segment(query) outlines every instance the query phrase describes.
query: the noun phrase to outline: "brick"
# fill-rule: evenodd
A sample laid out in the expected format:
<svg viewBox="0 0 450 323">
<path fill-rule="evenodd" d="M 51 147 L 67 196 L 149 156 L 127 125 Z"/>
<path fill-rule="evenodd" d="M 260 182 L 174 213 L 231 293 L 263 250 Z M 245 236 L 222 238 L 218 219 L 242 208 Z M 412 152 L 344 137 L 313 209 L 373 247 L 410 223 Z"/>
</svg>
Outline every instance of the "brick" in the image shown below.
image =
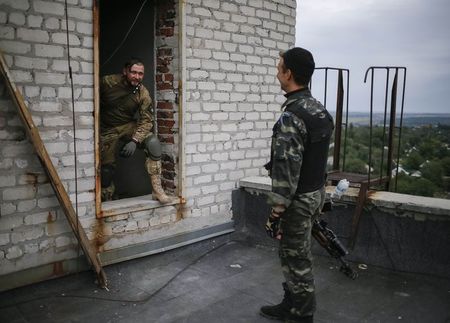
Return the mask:
<svg viewBox="0 0 450 323">
<path fill-rule="evenodd" d="M 38 207 L 42 209 L 58 206 L 59 204 L 59 203 L 56 197 L 51 197 L 49 198 L 40 198 L 38 201 Z"/>
<path fill-rule="evenodd" d="M 59 19 L 52 17 L 46 19 L 45 20 L 44 24 L 46 28 L 53 30 L 55 30 L 60 28 L 60 24 Z"/>
<path fill-rule="evenodd" d="M 204 17 L 211 17 L 211 11 L 209 9 L 196 7 L 193 11 L 195 15 L 201 16 Z"/>
<path fill-rule="evenodd" d="M 25 54 L 31 51 L 31 45 L 23 42 L 15 41 L 1 40 L 0 42 L 0 46 L 5 53 L 18 54 Z"/>
<path fill-rule="evenodd" d="M 211 196 L 207 196 L 203 197 L 197 199 L 197 205 L 199 206 L 203 206 L 205 205 L 214 203 L 215 198 L 212 194 Z"/>
<path fill-rule="evenodd" d="M 30 8 L 30 5 L 28 0 L 2 0 L 2 4 L 10 7 L 14 9 L 27 10 Z"/>
<path fill-rule="evenodd" d="M 16 179 L 14 175 L 0 175 L 0 187 L 5 187 L 14 186 L 16 183 Z"/>
<path fill-rule="evenodd" d="M 11 233 L 11 243 L 15 244 L 21 242 L 38 239 L 39 238 L 43 236 L 44 232 L 43 228 L 38 226 L 34 226 L 30 227 L 25 227 L 25 229 L 22 228 Z"/>
<path fill-rule="evenodd" d="M 10 243 L 10 234 L 8 233 L 1 233 L 0 236 L 0 246 L 2 246 L 6 245 Z"/>
<path fill-rule="evenodd" d="M 26 41 L 42 43 L 46 43 L 49 41 L 49 37 L 48 32 L 42 30 L 32 29 L 18 28 L 17 31 L 17 38 Z"/>
<path fill-rule="evenodd" d="M 66 33 L 53 33 L 51 38 L 53 43 L 62 44 L 66 45 L 67 43 L 67 37 Z M 69 34 L 69 42 L 70 46 L 79 46 L 81 43 L 79 37 L 73 34 Z"/>
<path fill-rule="evenodd" d="M 14 13 L 10 13 L 9 18 L 9 23 L 21 26 L 25 25 L 26 21 L 25 15 L 21 13 L 13 12 Z"/>
<path fill-rule="evenodd" d="M 27 225 L 34 225 L 46 223 L 50 222 L 54 222 L 56 219 L 56 212 L 51 211 L 49 212 L 44 212 L 27 215 L 24 219 L 24 223 Z"/>
<path fill-rule="evenodd" d="M 17 246 L 13 246 L 7 250 L 6 257 L 7 259 L 12 260 L 10 259 L 15 259 L 21 257 L 23 254 L 23 252 L 21 248 Z"/>
<path fill-rule="evenodd" d="M 16 56 L 14 61 L 16 66 L 27 69 L 47 69 L 48 65 L 48 61 L 45 59 L 39 58 L 35 58 L 20 56 Z"/>
<path fill-rule="evenodd" d="M 27 23 L 29 27 L 36 28 L 40 28 L 42 25 L 43 19 L 44 18 L 40 16 L 28 15 L 27 18 Z"/>
<path fill-rule="evenodd" d="M 18 212 L 26 212 L 30 211 L 36 207 L 37 202 L 34 198 L 33 200 L 21 201 L 18 202 L 17 209 Z"/>
<path fill-rule="evenodd" d="M 49 14 L 63 16 L 64 14 L 64 8 L 63 4 L 55 3 L 56 2 L 39 1 L 35 0 L 32 2 L 35 10 L 37 12 L 45 14 Z"/>
<path fill-rule="evenodd" d="M 90 23 L 78 22 L 76 25 L 76 30 L 80 33 L 88 35 L 92 35 L 93 31 L 93 27 L 92 23 Z"/>
<path fill-rule="evenodd" d="M 55 239 L 55 245 L 57 248 L 61 248 L 66 247 L 72 244 L 72 242 L 70 238 L 66 236 L 60 236 Z"/>
<path fill-rule="evenodd" d="M 43 99 L 47 98 L 51 98 L 55 99 L 56 97 L 56 89 L 51 87 L 42 87 L 41 92 L 40 98 Z M 59 105 L 60 105 L 59 102 L 42 102 L 45 103 L 56 103 Z M 59 111 L 61 110 L 56 110 Z"/>
<path fill-rule="evenodd" d="M 2 202 L 2 203 L 0 206 L 0 215 L 3 216 L 15 213 L 16 211 L 16 205 L 12 203 L 10 203 Z M 1 224 L 1 219 L 0 222 Z"/>
<path fill-rule="evenodd" d="M 25 255 L 26 254 L 31 254 L 35 253 L 39 251 L 39 245 L 36 243 L 31 243 L 33 244 L 28 244 L 24 246 Z"/>
<path fill-rule="evenodd" d="M 92 21 L 92 10 L 76 8 L 70 7 L 72 8 L 68 8 L 68 13 L 69 17 L 81 20 L 90 21 Z"/>
<path fill-rule="evenodd" d="M 35 111 L 44 112 L 58 112 L 62 111 L 62 107 L 60 103 L 58 102 L 36 102 L 38 103 L 33 103 L 31 106 L 31 110 Z M 40 97 L 44 97 L 46 96 L 42 96 Z"/>
<path fill-rule="evenodd" d="M 42 57 L 51 57 L 56 58 L 63 57 L 64 53 L 64 48 L 61 46 L 52 45 L 36 44 L 35 47 L 36 55 Z"/>
<path fill-rule="evenodd" d="M 32 186 L 20 186 L 18 187 L 10 188 L 3 190 L 3 200 L 8 201 L 22 199 L 31 199 L 35 197 L 36 193 L 36 188 Z"/>
</svg>

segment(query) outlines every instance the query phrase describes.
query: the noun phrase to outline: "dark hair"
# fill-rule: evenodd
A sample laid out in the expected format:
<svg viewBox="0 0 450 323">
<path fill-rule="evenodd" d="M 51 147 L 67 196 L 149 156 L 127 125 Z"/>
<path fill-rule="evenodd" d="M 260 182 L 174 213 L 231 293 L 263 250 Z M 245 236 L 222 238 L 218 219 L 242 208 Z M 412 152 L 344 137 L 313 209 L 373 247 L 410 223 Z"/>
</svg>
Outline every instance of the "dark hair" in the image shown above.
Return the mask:
<svg viewBox="0 0 450 323">
<path fill-rule="evenodd" d="M 144 64 L 142 60 L 136 57 L 132 57 L 124 64 L 124 68 L 129 69 L 134 65 L 140 65 L 144 66 Z"/>
<path fill-rule="evenodd" d="M 297 84 L 307 86 L 310 81 L 315 68 L 315 64 L 313 56 L 308 50 L 299 47 L 295 47 L 283 52 L 281 52 L 280 55 L 283 59 L 284 65 L 285 68 L 291 70 L 295 81 Z"/>
</svg>

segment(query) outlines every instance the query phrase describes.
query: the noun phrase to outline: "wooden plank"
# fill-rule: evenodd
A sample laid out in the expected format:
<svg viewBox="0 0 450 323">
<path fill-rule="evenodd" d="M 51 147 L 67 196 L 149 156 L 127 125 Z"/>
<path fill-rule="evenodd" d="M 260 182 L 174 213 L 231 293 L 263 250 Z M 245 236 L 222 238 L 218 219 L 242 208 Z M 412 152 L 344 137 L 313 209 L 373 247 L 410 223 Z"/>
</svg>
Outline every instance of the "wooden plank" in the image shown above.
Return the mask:
<svg viewBox="0 0 450 323">
<path fill-rule="evenodd" d="M 59 202 L 70 225 L 88 260 L 93 266 L 98 278 L 98 282 L 102 287 L 106 287 L 107 283 L 106 277 L 96 251 L 92 247 L 71 203 L 70 199 L 53 165 L 46 149 L 43 143 L 39 133 L 25 104 L 24 99 L 14 83 L 3 55 L 0 49 L 0 68 L 11 96 L 18 109 L 19 114 L 24 123 L 28 135 L 35 149 L 41 163 L 49 178 Z"/>
<path fill-rule="evenodd" d="M 94 120 L 99 120 L 100 103 L 99 90 L 100 71 L 99 62 L 99 46 L 100 28 L 99 5 L 99 1 L 95 0 L 93 4 L 93 42 L 94 64 Z M 94 142 L 95 160 L 94 158 L 96 176 L 95 185 L 95 209 L 96 217 L 99 218 L 103 217 L 101 199 L 101 180 L 100 149 L 99 137 L 100 138 L 99 122 L 95 122 L 94 127 Z"/>
</svg>

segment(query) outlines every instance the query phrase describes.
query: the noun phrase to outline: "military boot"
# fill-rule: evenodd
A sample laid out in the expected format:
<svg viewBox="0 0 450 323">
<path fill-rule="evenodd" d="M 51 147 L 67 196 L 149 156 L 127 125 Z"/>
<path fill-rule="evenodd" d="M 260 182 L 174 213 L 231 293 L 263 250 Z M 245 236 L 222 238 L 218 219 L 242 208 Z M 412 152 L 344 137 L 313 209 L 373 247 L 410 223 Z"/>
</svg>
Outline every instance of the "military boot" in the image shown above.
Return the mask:
<svg viewBox="0 0 450 323">
<path fill-rule="evenodd" d="M 260 310 L 260 314 L 265 317 L 270 319 L 283 321 L 288 318 L 290 314 L 290 310 L 292 306 L 292 302 L 290 293 L 287 287 L 286 283 L 283 283 L 284 295 L 283 299 L 281 303 L 273 306 L 263 306 Z"/>
<path fill-rule="evenodd" d="M 160 203 L 165 204 L 170 202 L 171 200 L 166 194 L 163 189 L 161 185 L 161 175 L 151 175 L 152 193 L 153 198 L 159 201 Z"/>
<path fill-rule="evenodd" d="M 146 162 L 147 173 L 148 172 L 150 176 L 152 188 L 152 194 L 153 198 L 157 200 L 163 204 L 169 203 L 171 200 L 166 194 L 163 189 L 161 183 L 161 162 L 152 160 L 149 158 Z"/>
</svg>

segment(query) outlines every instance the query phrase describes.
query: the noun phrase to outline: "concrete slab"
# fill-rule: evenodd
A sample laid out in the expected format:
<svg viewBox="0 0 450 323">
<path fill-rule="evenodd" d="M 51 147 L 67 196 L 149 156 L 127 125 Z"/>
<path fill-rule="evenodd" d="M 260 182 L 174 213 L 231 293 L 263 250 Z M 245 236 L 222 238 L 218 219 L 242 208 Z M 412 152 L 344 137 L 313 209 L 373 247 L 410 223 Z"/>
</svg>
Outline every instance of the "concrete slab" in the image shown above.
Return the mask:
<svg viewBox="0 0 450 323">
<path fill-rule="evenodd" d="M 110 281 L 109 291 L 96 288 L 92 272 L 88 271 L 62 278 L 0 293 L 0 323 L 18 322 L 178 322 L 188 323 L 225 322 L 272 322 L 258 315 L 260 305 L 276 304 L 282 297 L 282 276 L 276 248 L 258 245 L 239 240 L 236 235 L 228 235 L 170 251 L 105 267 Z M 359 278 L 352 281 L 339 272 L 333 259 L 322 256 L 315 256 L 315 267 L 318 307 L 315 322 L 422 322 L 444 323 L 450 321 L 450 280 L 445 278 L 397 272 L 374 267 L 359 271 Z"/>
</svg>

